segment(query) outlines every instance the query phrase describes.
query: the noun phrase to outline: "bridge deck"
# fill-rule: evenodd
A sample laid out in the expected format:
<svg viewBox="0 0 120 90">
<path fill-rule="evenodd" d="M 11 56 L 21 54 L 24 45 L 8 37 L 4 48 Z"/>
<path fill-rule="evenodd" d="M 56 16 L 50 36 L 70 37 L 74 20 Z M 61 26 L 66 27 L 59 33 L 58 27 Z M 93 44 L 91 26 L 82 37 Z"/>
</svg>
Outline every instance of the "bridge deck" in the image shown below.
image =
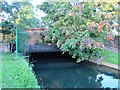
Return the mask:
<svg viewBox="0 0 120 90">
<path fill-rule="evenodd" d="M 26 51 L 25 49 L 26 53 L 30 53 L 28 52 L 32 53 L 43 52 L 60 52 L 60 49 L 58 48 L 52 47 L 54 46 L 44 45 L 26 45 Z"/>
</svg>

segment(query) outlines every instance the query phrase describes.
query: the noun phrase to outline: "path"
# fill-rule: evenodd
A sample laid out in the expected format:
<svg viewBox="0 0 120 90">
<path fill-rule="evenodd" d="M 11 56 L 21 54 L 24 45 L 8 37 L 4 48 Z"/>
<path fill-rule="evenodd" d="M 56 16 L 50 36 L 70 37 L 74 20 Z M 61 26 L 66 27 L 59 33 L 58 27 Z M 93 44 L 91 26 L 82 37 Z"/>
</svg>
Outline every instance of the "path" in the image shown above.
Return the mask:
<svg viewBox="0 0 120 90">
<path fill-rule="evenodd" d="M 120 52 L 120 49 L 119 48 L 111 47 L 106 47 L 104 48 L 112 51 L 115 52 Z"/>
</svg>

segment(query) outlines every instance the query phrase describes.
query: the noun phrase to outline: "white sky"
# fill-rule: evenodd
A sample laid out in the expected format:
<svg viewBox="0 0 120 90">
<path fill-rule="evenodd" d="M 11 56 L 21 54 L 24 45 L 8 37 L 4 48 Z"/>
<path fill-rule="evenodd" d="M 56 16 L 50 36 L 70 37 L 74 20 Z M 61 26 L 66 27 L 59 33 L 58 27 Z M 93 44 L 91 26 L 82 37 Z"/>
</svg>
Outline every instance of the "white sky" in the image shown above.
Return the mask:
<svg viewBox="0 0 120 90">
<path fill-rule="evenodd" d="M 32 0 L 32 4 L 34 5 L 38 5 L 42 4 L 45 0 Z"/>
<path fill-rule="evenodd" d="M 36 16 L 38 19 L 42 19 L 40 18 L 46 15 L 43 11 L 40 10 L 36 10 L 38 11 L 35 11 Z M 44 2 L 46 1 L 44 0 L 33 0 L 31 1 L 34 6 L 39 5 L 40 5 Z"/>
</svg>

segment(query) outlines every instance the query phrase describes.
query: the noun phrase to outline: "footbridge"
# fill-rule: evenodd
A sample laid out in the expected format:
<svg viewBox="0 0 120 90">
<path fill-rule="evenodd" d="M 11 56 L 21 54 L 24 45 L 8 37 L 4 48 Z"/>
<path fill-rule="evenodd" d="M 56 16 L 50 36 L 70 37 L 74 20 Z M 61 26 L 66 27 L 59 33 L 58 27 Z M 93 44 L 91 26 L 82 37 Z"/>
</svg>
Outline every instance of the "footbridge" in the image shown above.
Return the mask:
<svg viewBox="0 0 120 90">
<path fill-rule="evenodd" d="M 26 53 L 34 53 L 47 52 L 60 52 L 60 49 L 51 45 L 26 45 L 25 50 Z"/>
</svg>

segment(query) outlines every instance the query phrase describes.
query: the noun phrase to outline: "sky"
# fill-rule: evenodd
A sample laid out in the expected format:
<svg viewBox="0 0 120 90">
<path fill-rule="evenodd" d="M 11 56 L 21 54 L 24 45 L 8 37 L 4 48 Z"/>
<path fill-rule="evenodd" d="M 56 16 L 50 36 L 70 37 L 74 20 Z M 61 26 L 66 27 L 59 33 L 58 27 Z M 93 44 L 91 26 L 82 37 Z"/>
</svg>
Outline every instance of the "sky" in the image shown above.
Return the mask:
<svg viewBox="0 0 120 90">
<path fill-rule="evenodd" d="M 43 11 L 40 10 L 36 10 L 38 11 L 35 11 L 36 16 L 38 19 L 42 19 L 40 18 L 46 15 Z M 39 5 L 40 5 L 46 0 L 32 0 L 31 2 L 34 6 Z"/>
<path fill-rule="evenodd" d="M 45 16 L 46 14 L 43 11 L 40 10 L 37 10 L 38 11 L 34 10 L 35 14 L 36 17 L 41 20 L 41 17 Z M 36 5 L 41 5 L 45 0 L 31 0 L 31 2 L 35 7 Z M 21 0 L 2 0 L 3 1 L 11 2 L 12 1 L 13 2 L 13 1 L 16 1 L 16 2 Z M 7 19 L 8 15 L 4 14 L 6 16 L 6 19 Z M 0 19 L 0 23 L 1 23 L 1 19 Z M 24 0 L 24 1 L 27 1 L 27 0 Z M 1 1 L 1 0 L 0 0 Z"/>
<path fill-rule="evenodd" d="M 32 4 L 34 5 L 38 5 L 39 3 L 39 5 L 43 3 L 45 0 L 32 0 Z"/>
</svg>

